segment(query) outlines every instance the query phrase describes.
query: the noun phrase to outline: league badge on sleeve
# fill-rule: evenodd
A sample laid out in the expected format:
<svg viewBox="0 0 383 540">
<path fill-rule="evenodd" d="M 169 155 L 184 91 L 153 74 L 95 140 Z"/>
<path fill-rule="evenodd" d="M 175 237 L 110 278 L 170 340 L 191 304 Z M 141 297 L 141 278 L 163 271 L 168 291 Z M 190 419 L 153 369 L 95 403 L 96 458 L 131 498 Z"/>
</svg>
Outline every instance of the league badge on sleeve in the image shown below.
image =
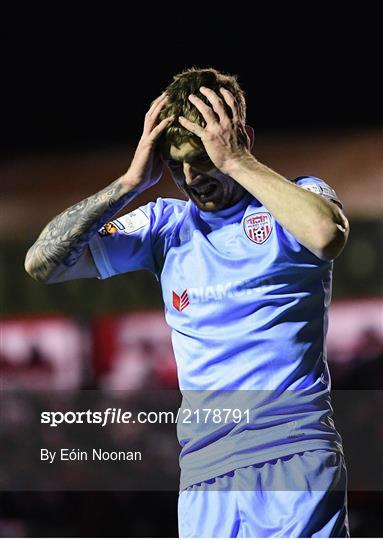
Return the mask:
<svg viewBox="0 0 383 540">
<path fill-rule="evenodd" d="M 107 236 L 112 235 L 118 232 L 121 232 L 127 235 L 134 233 L 149 224 L 149 219 L 145 213 L 141 208 L 139 208 L 119 218 L 104 224 L 102 228 L 97 231 L 100 236 Z"/>
<path fill-rule="evenodd" d="M 106 236 L 111 235 L 115 233 L 119 230 L 123 230 L 124 228 L 123 224 L 118 220 L 116 218 L 116 220 L 109 222 L 105 224 L 98 230 L 98 234 L 101 236 Z"/>
<path fill-rule="evenodd" d="M 312 183 L 314 182 L 303 184 L 298 184 L 301 188 L 306 190 L 320 195 L 325 198 L 334 202 L 341 208 L 344 208 L 336 193 L 334 189 L 325 182 L 321 181 L 320 183 Z"/>
<path fill-rule="evenodd" d="M 258 244 L 263 244 L 269 237 L 272 231 L 272 220 L 271 215 L 267 212 L 260 212 L 251 214 L 244 219 L 244 229 L 247 236 L 250 240 Z"/>
</svg>

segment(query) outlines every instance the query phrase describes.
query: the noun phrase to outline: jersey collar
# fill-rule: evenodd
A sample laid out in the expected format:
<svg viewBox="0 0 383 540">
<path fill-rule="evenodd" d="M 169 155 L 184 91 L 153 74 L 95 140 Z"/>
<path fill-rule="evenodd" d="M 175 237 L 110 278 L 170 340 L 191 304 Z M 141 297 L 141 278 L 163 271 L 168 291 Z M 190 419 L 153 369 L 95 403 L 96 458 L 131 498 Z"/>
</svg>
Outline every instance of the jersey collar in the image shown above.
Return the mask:
<svg viewBox="0 0 383 540">
<path fill-rule="evenodd" d="M 242 219 L 244 211 L 253 199 L 253 196 L 248 192 L 242 199 L 232 206 L 215 212 L 211 212 L 203 211 L 199 209 L 193 204 L 195 210 L 204 221 L 209 224 L 214 225 L 218 225 L 223 222 L 228 223 L 233 223 Z"/>
</svg>

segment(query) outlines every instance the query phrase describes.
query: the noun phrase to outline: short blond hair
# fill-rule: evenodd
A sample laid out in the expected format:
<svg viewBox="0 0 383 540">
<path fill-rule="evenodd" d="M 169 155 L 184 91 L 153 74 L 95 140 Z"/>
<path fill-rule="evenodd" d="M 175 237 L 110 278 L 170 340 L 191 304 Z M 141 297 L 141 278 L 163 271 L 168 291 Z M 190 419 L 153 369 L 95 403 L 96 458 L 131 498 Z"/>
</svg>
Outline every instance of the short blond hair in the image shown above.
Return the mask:
<svg viewBox="0 0 383 540">
<path fill-rule="evenodd" d="M 167 144 L 179 147 L 182 143 L 191 142 L 200 145 L 200 140 L 178 122 L 178 117 L 183 116 L 205 128 L 205 121 L 203 117 L 196 107 L 190 102 L 188 98 L 190 94 L 194 94 L 203 100 L 207 105 L 212 106 L 205 96 L 199 92 L 199 88 L 203 86 L 210 88 L 214 91 L 221 97 L 219 90 L 222 86 L 230 91 L 233 95 L 237 105 L 240 122 L 244 127 L 246 119 L 246 108 L 245 95 L 237 81 L 237 76 L 223 73 L 213 68 L 201 68 L 192 67 L 174 76 L 172 81 L 165 90 L 168 99 L 160 114 L 160 120 L 174 114 L 174 120 L 167 128 L 163 136 Z M 238 142 L 245 144 L 246 140 L 246 133 L 239 133 L 240 141 Z M 232 113 L 229 106 L 224 102 L 225 108 L 230 118 Z"/>
</svg>

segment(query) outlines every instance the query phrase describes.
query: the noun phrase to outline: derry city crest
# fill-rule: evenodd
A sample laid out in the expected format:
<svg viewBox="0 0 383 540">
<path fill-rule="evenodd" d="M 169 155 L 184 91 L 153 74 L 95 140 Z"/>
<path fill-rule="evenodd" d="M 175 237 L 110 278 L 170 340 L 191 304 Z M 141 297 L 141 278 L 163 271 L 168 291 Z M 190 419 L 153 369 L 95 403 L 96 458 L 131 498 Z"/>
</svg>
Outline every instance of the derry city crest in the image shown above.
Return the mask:
<svg viewBox="0 0 383 540">
<path fill-rule="evenodd" d="M 258 244 L 264 243 L 269 237 L 272 231 L 272 222 L 271 215 L 267 212 L 260 213 L 254 213 L 246 217 L 244 221 L 244 229 L 247 236 L 250 240 Z"/>
</svg>

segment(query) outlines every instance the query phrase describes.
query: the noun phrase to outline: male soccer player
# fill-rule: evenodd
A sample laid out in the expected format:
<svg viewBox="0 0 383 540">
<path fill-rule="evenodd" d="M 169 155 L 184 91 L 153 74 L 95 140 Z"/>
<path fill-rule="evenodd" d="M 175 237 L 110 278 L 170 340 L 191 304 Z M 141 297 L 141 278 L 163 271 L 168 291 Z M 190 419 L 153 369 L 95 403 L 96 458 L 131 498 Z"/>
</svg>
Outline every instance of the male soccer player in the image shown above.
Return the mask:
<svg viewBox="0 0 383 540">
<path fill-rule="evenodd" d="M 325 351 L 327 309 L 330 301 L 332 262 L 347 242 L 348 224 L 335 191 L 319 178 L 303 176 L 291 181 L 259 162 L 252 154 L 253 131 L 245 122 L 245 97 L 235 77 L 210 69 L 192 69 L 175 76 L 173 81 L 152 104 L 145 118 L 143 133 L 128 171 L 111 185 L 61 213 L 46 226 L 26 256 L 26 269 L 34 279 L 49 283 L 84 277 L 106 278 L 137 269 L 151 270 L 161 282 L 167 321 L 171 328 L 183 405 L 193 422 L 179 422 L 178 433 L 181 446 L 181 487 L 179 501 L 179 531 L 181 537 L 348 537 L 346 498 L 346 474 L 341 441 L 333 423 L 328 369 Z M 160 180 L 165 162 L 188 201 L 160 198 L 116 220 L 110 219 L 139 193 Z"/>
</svg>

